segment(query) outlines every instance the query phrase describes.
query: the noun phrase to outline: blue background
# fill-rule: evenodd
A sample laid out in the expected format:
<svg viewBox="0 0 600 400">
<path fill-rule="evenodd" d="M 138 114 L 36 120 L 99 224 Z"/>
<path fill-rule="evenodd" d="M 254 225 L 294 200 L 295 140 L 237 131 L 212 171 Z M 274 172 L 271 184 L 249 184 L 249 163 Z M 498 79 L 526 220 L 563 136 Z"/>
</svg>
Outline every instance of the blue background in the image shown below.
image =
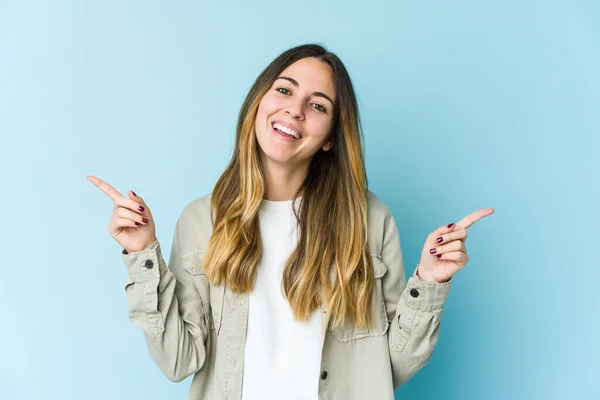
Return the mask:
<svg viewBox="0 0 600 400">
<path fill-rule="evenodd" d="M 191 379 L 177 385 L 164 378 L 148 355 L 142 333 L 128 321 L 124 287 L 127 277 L 118 245 L 106 232 L 112 209 L 112 201 L 85 179 L 90 174 L 104 179 L 125 194 L 132 188 L 150 204 L 165 254 L 169 252 L 175 222 L 185 204 L 211 190 L 230 158 L 239 108 L 254 79 L 273 58 L 288 48 L 307 42 L 323 43 L 346 63 L 355 84 L 362 113 L 370 187 L 392 210 L 398 222 L 407 273 L 415 268 L 426 236 L 439 225 L 453 222 L 478 209 L 492 206 L 497 212 L 468 229 L 469 265 L 456 276 L 444 313 L 440 340 L 431 362 L 395 394 L 398 399 L 600 399 L 600 334 L 598 288 L 598 160 L 600 113 L 600 2 L 596 1 L 369 1 L 273 2 L 37 1 L 0 1 L 0 145 L 2 275 L 0 279 L 0 399 L 184 399 Z"/>
</svg>

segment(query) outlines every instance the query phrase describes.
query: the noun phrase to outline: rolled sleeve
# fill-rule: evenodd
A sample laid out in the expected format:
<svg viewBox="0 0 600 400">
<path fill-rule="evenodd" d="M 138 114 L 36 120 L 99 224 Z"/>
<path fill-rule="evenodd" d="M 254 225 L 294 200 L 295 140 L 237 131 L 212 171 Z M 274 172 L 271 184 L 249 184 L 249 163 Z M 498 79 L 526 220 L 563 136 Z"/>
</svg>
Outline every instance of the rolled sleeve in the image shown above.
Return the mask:
<svg viewBox="0 0 600 400">
<path fill-rule="evenodd" d="M 139 252 L 128 253 L 124 248 L 122 252 L 122 259 L 126 266 L 130 280 L 126 286 L 132 283 L 143 283 L 148 281 L 157 280 L 166 272 L 167 267 L 162 256 L 161 246 L 157 238 L 155 241 Z"/>
<path fill-rule="evenodd" d="M 442 283 L 432 282 L 424 280 L 417 275 L 418 266 L 416 267 L 412 275 L 408 280 L 407 285 L 403 293 L 404 304 L 408 307 L 426 311 L 442 310 L 449 294 L 451 285 L 450 281 Z"/>
</svg>

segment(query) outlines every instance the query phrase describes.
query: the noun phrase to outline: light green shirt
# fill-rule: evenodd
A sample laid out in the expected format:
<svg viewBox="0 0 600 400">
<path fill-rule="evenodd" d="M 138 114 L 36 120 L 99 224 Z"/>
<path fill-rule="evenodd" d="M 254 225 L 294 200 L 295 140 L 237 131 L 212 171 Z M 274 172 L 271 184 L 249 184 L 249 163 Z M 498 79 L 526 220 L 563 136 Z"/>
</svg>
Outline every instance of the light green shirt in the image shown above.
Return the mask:
<svg viewBox="0 0 600 400">
<path fill-rule="evenodd" d="M 130 276 L 125 288 L 128 298 L 130 320 L 144 332 L 150 355 L 163 373 L 172 381 L 178 382 L 194 374 L 187 400 L 241 400 L 246 334 L 248 318 L 248 294 L 233 294 L 228 287 L 209 285 L 201 265 L 212 231 L 210 193 L 186 205 L 177 221 L 168 266 L 163 257 L 158 239 L 140 252 L 128 253 L 124 249 L 122 257 Z M 371 329 L 353 327 L 349 321 L 344 327 L 331 329 L 327 309 L 320 309 L 323 320 L 323 341 L 321 369 L 317 375 L 320 400 L 363 400 L 367 399 L 394 400 L 393 391 L 411 378 L 430 359 L 439 336 L 440 319 L 452 282 L 436 283 L 421 280 L 415 272 L 406 280 L 399 236 L 395 220 L 387 206 L 369 190 L 367 240 L 373 259 L 376 293 L 374 305 L 375 326 Z M 336 272 L 332 266 L 331 276 L 332 282 Z"/>
</svg>

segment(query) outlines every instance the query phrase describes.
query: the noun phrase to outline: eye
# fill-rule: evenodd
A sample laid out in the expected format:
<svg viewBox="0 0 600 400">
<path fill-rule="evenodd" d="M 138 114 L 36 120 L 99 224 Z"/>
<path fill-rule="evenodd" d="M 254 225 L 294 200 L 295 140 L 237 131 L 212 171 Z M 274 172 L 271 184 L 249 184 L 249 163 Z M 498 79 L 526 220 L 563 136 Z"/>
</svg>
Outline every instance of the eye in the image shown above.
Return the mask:
<svg viewBox="0 0 600 400">
<path fill-rule="evenodd" d="M 281 93 L 284 94 L 288 94 L 291 92 L 287 89 L 282 87 L 278 88 L 276 90 Z M 281 91 L 286 91 L 284 92 L 283 92 Z M 288 93 L 284 93 L 286 92 L 287 92 Z"/>
<path fill-rule="evenodd" d="M 326 112 L 326 109 L 321 105 L 316 103 L 312 104 L 316 107 L 312 107 L 318 110 L 320 112 Z"/>
</svg>

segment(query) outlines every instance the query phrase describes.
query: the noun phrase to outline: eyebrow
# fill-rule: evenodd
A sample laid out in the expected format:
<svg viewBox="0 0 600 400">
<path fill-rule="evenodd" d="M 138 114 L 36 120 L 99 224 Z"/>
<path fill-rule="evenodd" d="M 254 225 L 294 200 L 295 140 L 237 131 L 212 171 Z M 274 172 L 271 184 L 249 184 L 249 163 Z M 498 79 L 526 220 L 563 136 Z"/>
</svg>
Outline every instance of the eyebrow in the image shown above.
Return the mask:
<svg viewBox="0 0 600 400">
<path fill-rule="evenodd" d="M 282 79 L 287 80 L 292 83 L 295 87 L 299 87 L 299 86 L 298 82 L 294 79 L 289 77 L 284 76 L 280 76 L 275 80 L 280 79 Z M 318 92 L 314 92 L 313 95 L 327 99 L 333 106 L 334 104 L 330 97 L 323 93 L 316 91 Z"/>
</svg>

